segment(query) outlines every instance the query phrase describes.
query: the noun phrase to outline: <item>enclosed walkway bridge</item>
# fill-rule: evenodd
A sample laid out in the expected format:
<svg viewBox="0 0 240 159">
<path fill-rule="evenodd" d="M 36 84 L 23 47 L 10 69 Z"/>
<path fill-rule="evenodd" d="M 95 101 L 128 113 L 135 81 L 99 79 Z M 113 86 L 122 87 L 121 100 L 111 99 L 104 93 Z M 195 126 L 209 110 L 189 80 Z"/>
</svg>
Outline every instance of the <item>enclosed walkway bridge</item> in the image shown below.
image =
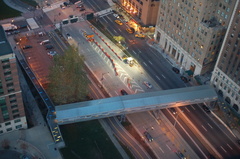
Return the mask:
<svg viewBox="0 0 240 159">
<path fill-rule="evenodd" d="M 215 91 L 211 86 L 207 85 L 199 86 L 180 88 L 176 89 L 164 90 L 155 92 L 151 92 L 129 95 L 113 97 L 109 98 L 94 100 L 83 102 L 68 104 L 64 105 L 56 106 L 56 119 L 59 125 L 67 124 L 77 122 L 103 118 L 125 114 L 133 113 L 152 110 L 157 109 L 162 109 L 172 107 L 176 107 L 206 102 L 217 101 L 217 95 Z"/>
</svg>

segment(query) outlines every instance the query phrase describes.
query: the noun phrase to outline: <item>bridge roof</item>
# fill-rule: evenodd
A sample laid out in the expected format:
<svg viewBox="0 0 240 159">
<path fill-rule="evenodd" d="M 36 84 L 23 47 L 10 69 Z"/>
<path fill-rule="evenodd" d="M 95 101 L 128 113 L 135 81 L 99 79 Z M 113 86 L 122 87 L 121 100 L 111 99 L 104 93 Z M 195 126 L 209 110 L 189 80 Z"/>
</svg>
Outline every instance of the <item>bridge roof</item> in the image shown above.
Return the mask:
<svg viewBox="0 0 240 159">
<path fill-rule="evenodd" d="M 141 111 L 148 109 L 157 109 L 155 108 L 161 109 L 169 107 L 182 106 L 195 103 L 200 103 L 208 101 L 213 101 L 217 99 L 217 95 L 215 91 L 211 86 L 207 85 L 202 85 L 204 86 L 199 86 L 189 87 L 174 89 L 143 93 L 130 95 L 120 96 L 108 98 L 94 100 L 82 102 L 56 106 L 56 118 L 59 122 L 63 122 L 67 120 L 78 120 L 82 118 L 92 118 L 93 116 L 96 118 L 101 118 L 98 116 L 111 116 L 111 114 L 116 114 L 130 113 Z"/>
</svg>

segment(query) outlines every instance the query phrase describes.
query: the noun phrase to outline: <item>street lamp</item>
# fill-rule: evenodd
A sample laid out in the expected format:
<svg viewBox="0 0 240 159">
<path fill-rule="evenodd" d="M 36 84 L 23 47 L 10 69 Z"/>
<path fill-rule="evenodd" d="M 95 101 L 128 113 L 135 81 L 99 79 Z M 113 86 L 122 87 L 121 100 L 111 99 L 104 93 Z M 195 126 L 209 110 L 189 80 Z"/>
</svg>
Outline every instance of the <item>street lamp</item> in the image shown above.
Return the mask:
<svg viewBox="0 0 240 159">
<path fill-rule="evenodd" d="M 173 124 L 174 128 L 178 119 L 178 116 L 185 111 L 181 110 L 179 115 L 178 113 L 175 119 L 174 126 Z"/>
</svg>

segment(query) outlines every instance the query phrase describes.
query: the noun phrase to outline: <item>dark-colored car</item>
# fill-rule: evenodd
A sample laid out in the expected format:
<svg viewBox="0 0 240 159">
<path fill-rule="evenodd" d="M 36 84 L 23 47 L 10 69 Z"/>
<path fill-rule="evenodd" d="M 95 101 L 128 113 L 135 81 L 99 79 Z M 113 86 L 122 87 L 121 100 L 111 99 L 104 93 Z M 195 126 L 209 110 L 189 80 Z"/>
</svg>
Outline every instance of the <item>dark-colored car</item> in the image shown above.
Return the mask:
<svg viewBox="0 0 240 159">
<path fill-rule="evenodd" d="M 240 146 L 240 140 L 237 140 L 237 142 Z"/>
<path fill-rule="evenodd" d="M 47 45 L 45 46 L 46 50 L 49 50 L 55 48 L 51 45 Z"/>
<path fill-rule="evenodd" d="M 120 91 L 122 95 L 128 95 L 128 93 L 123 89 Z"/>
<path fill-rule="evenodd" d="M 179 74 L 179 72 L 180 72 L 178 68 L 174 67 L 172 67 L 172 69 L 175 73 Z"/>
<path fill-rule="evenodd" d="M 170 108 L 171 111 L 174 115 L 177 114 L 177 110 L 176 112 L 175 108 Z"/>
<path fill-rule="evenodd" d="M 210 112 L 209 108 L 205 105 L 202 106 L 202 107 L 205 112 L 210 113 Z"/>
<path fill-rule="evenodd" d="M 184 76 L 180 76 L 181 80 L 185 83 L 188 83 L 188 79 Z"/>
<path fill-rule="evenodd" d="M 33 47 L 30 45 L 25 45 L 24 44 L 23 49 L 28 49 Z"/>
<path fill-rule="evenodd" d="M 67 7 L 71 6 L 70 5 L 68 2 L 63 2 L 63 5 Z"/>
<path fill-rule="evenodd" d="M 79 11 L 84 11 L 86 9 L 84 8 L 80 8 Z"/>
<path fill-rule="evenodd" d="M 152 143 L 153 139 L 152 136 L 146 131 L 145 130 L 144 134 L 150 143 L 151 141 Z"/>
</svg>

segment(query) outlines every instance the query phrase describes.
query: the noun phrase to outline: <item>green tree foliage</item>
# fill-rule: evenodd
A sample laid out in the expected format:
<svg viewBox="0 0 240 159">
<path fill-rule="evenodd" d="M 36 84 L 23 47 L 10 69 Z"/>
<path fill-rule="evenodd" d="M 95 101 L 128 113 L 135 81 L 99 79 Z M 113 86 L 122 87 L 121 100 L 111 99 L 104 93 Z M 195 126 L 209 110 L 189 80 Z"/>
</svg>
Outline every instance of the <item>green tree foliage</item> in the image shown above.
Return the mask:
<svg viewBox="0 0 240 159">
<path fill-rule="evenodd" d="M 54 58 L 54 65 L 50 68 L 49 79 L 50 82 L 48 86 L 47 91 L 49 95 L 55 104 L 64 104 L 78 102 L 83 100 L 86 96 L 88 92 L 87 90 L 88 84 L 88 79 L 84 70 L 84 62 L 83 57 L 80 56 L 75 48 L 71 47 L 64 53 L 66 54 L 62 55 L 56 55 Z"/>
</svg>

